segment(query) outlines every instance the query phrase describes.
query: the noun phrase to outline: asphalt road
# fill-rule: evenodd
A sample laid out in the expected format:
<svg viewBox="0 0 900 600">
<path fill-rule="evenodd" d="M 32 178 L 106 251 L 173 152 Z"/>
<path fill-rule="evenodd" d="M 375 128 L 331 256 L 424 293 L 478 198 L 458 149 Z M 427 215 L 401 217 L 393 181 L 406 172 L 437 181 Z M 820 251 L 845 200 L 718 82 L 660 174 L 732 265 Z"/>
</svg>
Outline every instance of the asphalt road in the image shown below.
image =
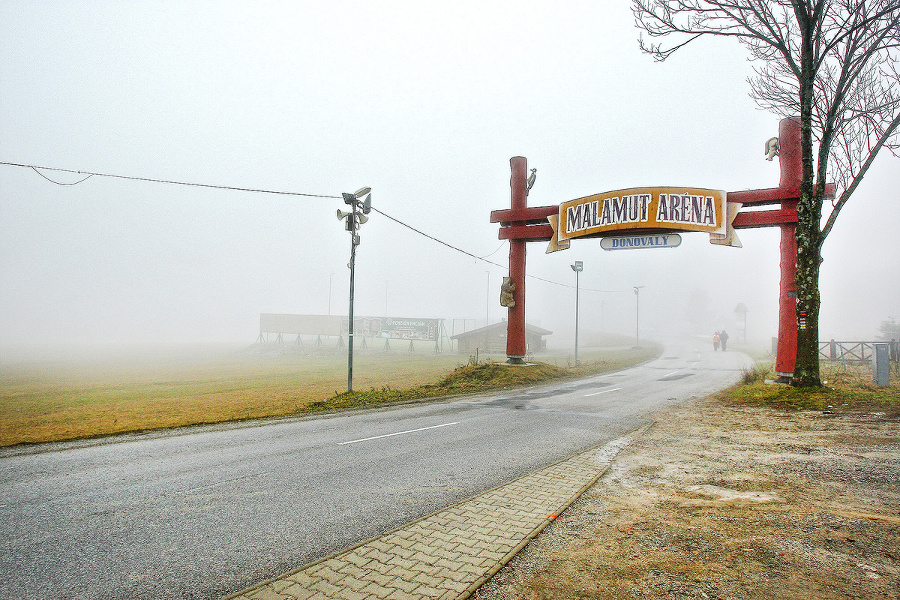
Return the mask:
<svg viewBox="0 0 900 600">
<path fill-rule="evenodd" d="M 267 424 L 123 438 L 85 445 L 53 445 L 30 454 L 0 454 L 0 599 L 79 599 L 218 598 L 379 534 L 593 446 L 612 440 L 644 423 L 655 408 L 713 392 L 734 383 L 750 360 L 744 354 L 713 352 L 710 344 L 668 346 L 660 359 L 625 371 L 559 384 L 509 392 L 323 418 L 286 420 Z"/>
</svg>

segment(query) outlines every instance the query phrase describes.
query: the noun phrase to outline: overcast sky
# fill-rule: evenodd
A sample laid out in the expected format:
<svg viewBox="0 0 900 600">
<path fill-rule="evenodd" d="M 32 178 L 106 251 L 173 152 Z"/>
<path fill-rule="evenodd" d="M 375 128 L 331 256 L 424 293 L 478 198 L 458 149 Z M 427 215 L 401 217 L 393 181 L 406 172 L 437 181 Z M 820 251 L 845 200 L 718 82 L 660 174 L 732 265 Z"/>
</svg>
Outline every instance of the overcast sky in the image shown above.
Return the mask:
<svg viewBox="0 0 900 600">
<path fill-rule="evenodd" d="M 750 67 L 738 43 L 701 39 L 660 64 L 640 52 L 628 2 L 351 2 L 4 2 L 0 3 L 0 161 L 131 176 L 332 196 L 371 185 L 374 207 L 450 244 L 505 266 L 509 254 L 488 214 L 509 205 L 509 158 L 523 155 L 538 174 L 528 205 L 547 205 L 626 186 L 673 185 L 735 190 L 777 186 L 779 163 L 764 161 L 764 142 L 778 131 L 778 117 L 757 109 L 747 95 Z M 350 237 L 335 216 L 341 200 L 218 190 L 97 177 L 67 187 L 49 182 L 75 183 L 81 175 L 0 166 L 0 346 L 54 342 L 254 342 L 261 312 L 347 315 Z M 527 283 L 527 321 L 555 331 L 550 345 L 570 344 L 575 292 L 571 262 L 582 260 L 582 327 L 632 333 L 635 325 L 634 285 L 641 288 L 641 331 L 736 329 L 734 307 L 747 305 L 749 337 L 766 341 L 777 332 L 778 229 L 740 231 L 743 249 L 711 246 L 705 234 L 684 234 L 681 248 L 604 252 L 596 240 L 573 241 L 572 249 L 547 256 L 544 243 L 529 244 L 527 273 L 562 285 L 531 278 Z M 505 269 L 453 251 L 373 213 L 362 229 L 357 261 L 356 315 L 500 320 L 499 285 Z M 847 206 L 823 251 L 821 337 L 872 340 L 882 320 L 900 317 L 898 160 L 884 153 Z"/>
</svg>

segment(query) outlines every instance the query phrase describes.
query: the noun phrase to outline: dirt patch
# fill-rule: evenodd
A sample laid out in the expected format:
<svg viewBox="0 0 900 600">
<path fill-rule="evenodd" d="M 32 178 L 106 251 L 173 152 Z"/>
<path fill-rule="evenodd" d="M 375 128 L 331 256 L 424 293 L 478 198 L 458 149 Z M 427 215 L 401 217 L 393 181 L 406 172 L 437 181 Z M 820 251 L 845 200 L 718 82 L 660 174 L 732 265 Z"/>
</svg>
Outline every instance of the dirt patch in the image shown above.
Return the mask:
<svg viewBox="0 0 900 600">
<path fill-rule="evenodd" d="M 617 458 L 605 476 L 474 596 L 480 600 L 607 599 L 649 598 L 698 599 L 778 598 L 783 599 L 900 598 L 900 418 L 887 413 L 825 414 L 820 411 L 789 411 L 729 405 L 707 399 L 656 414 L 656 424 Z"/>
</svg>

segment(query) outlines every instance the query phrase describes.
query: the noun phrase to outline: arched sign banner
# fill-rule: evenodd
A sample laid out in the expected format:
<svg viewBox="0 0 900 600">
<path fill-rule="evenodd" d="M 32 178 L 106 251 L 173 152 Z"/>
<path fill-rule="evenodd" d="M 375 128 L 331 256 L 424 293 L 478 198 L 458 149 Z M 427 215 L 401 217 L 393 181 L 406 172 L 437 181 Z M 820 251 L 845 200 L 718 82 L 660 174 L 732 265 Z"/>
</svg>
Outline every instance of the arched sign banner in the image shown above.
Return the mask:
<svg viewBox="0 0 900 600">
<path fill-rule="evenodd" d="M 737 211 L 726 208 L 726 191 L 700 188 L 662 187 L 645 187 L 610 191 L 561 203 L 557 214 L 547 217 L 554 232 L 547 252 L 567 249 L 572 239 L 583 237 L 600 237 L 615 232 L 633 230 L 648 230 L 657 232 L 661 230 L 706 232 L 712 235 L 714 243 L 724 243 L 730 245 L 733 236 L 729 235 L 730 222 Z"/>
</svg>

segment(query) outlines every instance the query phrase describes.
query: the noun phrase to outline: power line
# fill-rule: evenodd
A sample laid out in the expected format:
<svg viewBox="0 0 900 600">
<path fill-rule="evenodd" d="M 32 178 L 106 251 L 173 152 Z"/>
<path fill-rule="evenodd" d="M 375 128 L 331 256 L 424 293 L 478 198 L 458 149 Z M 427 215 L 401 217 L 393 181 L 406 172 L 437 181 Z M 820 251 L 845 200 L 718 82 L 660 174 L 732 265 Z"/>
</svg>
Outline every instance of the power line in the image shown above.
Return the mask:
<svg viewBox="0 0 900 600">
<path fill-rule="evenodd" d="M 494 266 L 506 269 L 506 266 L 486 259 L 486 257 L 480 257 L 459 248 L 423 232 L 416 228 L 392 216 L 387 214 L 373 206 L 371 210 L 378 213 L 392 221 L 416 233 L 447 247 L 461 253 Z M 575 286 L 554 281 L 533 275 L 526 274 L 526 277 L 559 286 L 568 288 L 575 289 Z M 582 288 L 582 291 L 604 293 L 624 293 L 624 290 L 604 290 L 586 289 Z M 497 252 L 495 250 L 491 255 Z"/>
<path fill-rule="evenodd" d="M 221 185 L 160 179 L 144 177 L 94 172 L 36 165 L 0 161 L 0 165 L 28 168 L 33 170 L 46 179 L 59 185 L 75 185 L 82 182 L 88 178 L 94 176 L 136 181 L 216 189 L 224 190 L 308 197 L 323 198 L 341 198 L 341 196 L 303 193 L 295 192 Z M 69 173 L 88 176 L 77 182 L 70 184 L 59 183 L 48 178 L 37 170 L 42 170 Z"/>
<path fill-rule="evenodd" d="M 83 178 L 78 181 L 70 183 L 66 183 L 57 181 L 50 178 L 45 175 L 38 170 L 38 168 L 32 167 L 32 170 L 40 176 L 48 181 L 57 185 L 66 186 L 73 186 L 81 183 L 93 175 L 89 174 Z"/>
<path fill-rule="evenodd" d="M 502 249 L 506 242 L 502 242 L 498 247 L 496 250 L 489 254 L 485 255 L 479 258 L 486 258 L 495 254 L 501 249 Z"/>
<path fill-rule="evenodd" d="M 398 219 L 387 214 L 373 206 L 372 210 L 402 226 L 407 228 L 420 235 L 463 254 L 492 265 L 502 268 L 506 268 L 505 266 L 461 249 L 426 233 L 408 224 L 403 222 Z"/>
<path fill-rule="evenodd" d="M 0 165 L 24 168 L 29 168 L 45 179 L 55 184 L 69 186 L 76 185 L 93 176 L 135 181 L 234 191 L 332 199 L 341 199 L 343 196 L 315 194 L 264 189 L 180 181 L 77 170 L 28 164 L 0 161 Z M 491 265 L 505 269 L 506 266 L 486 259 L 496 253 L 499 249 L 485 256 L 479 256 L 443 241 L 393 217 L 372 206 L 374 211 L 402 226 L 407 228 L 418 234 L 458 252 Z M 86 176 L 78 181 L 71 183 L 61 183 L 46 176 L 39 170 L 77 174 Z M 529 278 L 563 287 L 574 289 L 576 287 L 533 275 L 525 275 Z M 585 289 L 582 291 L 606 293 L 619 293 L 622 291 L 614 291 Z"/>
</svg>

